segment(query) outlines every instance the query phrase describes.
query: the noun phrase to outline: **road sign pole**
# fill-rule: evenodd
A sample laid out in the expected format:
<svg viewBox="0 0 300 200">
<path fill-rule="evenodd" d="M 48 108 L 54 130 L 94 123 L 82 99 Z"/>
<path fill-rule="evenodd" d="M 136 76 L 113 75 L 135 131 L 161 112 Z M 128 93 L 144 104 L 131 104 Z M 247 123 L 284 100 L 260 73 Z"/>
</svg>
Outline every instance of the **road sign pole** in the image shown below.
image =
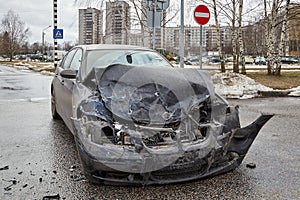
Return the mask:
<svg viewBox="0 0 300 200">
<path fill-rule="evenodd" d="M 56 29 L 57 29 L 57 23 L 58 25 L 57 18 L 57 0 L 53 0 L 53 28 Z M 57 39 L 54 39 L 54 53 L 53 51 L 54 57 L 54 65 L 55 69 L 57 67 L 58 59 L 57 52 L 58 48 L 58 44 Z"/>
<path fill-rule="evenodd" d="M 202 69 L 202 44 L 203 46 L 202 37 L 202 25 L 204 25 L 209 21 L 210 17 L 210 13 L 208 8 L 204 5 L 199 5 L 195 8 L 194 13 L 194 18 L 196 22 L 200 25 L 200 52 L 199 61 L 200 69 Z"/>
<path fill-rule="evenodd" d="M 155 37 L 156 31 L 155 22 L 156 8 L 156 4 L 157 4 L 156 0 L 154 0 L 152 4 L 153 8 L 153 28 L 152 43 L 152 47 L 154 51 L 155 49 Z"/>
<path fill-rule="evenodd" d="M 200 69 L 202 69 L 202 44 L 203 46 L 202 38 L 202 34 L 203 30 L 202 29 L 202 25 L 200 25 L 200 57 L 199 61 L 200 65 Z"/>
<path fill-rule="evenodd" d="M 179 51 L 180 57 L 180 68 L 184 68 L 184 0 L 181 0 L 181 15 L 180 20 L 181 18 L 180 22 L 181 26 L 180 31 L 180 47 Z"/>
</svg>

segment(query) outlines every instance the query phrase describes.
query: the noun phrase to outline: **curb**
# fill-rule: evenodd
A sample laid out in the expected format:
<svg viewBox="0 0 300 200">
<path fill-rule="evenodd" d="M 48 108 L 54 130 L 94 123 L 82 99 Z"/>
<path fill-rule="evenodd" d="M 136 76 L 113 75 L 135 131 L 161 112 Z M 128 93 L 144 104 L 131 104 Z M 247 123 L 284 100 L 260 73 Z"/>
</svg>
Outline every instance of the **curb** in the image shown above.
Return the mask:
<svg viewBox="0 0 300 200">
<path fill-rule="evenodd" d="M 258 91 L 258 95 L 262 97 L 285 97 L 290 96 L 288 95 L 292 92 L 289 90 L 273 90 L 271 91 Z"/>
</svg>

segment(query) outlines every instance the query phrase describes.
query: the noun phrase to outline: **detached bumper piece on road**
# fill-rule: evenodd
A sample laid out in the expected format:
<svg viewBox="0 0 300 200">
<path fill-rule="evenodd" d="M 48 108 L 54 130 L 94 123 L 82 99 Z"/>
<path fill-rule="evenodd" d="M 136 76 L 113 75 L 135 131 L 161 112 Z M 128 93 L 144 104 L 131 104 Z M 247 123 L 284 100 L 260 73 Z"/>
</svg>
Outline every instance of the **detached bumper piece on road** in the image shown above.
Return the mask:
<svg viewBox="0 0 300 200">
<path fill-rule="evenodd" d="M 73 100 L 78 111 L 77 117 L 73 118 L 76 143 L 87 178 L 94 183 L 122 185 L 127 184 L 132 185 L 145 185 L 174 183 L 193 180 L 213 176 L 230 171 L 239 166 L 258 133 L 263 126 L 273 115 L 263 114 L 254 122 L 247 127 L 241 128 L 239 118 L 238 107 L 230 107 L 225 100 L 214 93 L 210 77 L 207 73 L 192 69 L 163 69 L 158 70 L 150 67 L 141 69 L 129 66 L 114 65 L 103 71 L 95 69 L 95 80 L 97 80 L 97 90 L 87 98 L 80 98 L 80 94 L 85 94 L 84 87 L 76 89 L 78 95 Z"/>
</svg>

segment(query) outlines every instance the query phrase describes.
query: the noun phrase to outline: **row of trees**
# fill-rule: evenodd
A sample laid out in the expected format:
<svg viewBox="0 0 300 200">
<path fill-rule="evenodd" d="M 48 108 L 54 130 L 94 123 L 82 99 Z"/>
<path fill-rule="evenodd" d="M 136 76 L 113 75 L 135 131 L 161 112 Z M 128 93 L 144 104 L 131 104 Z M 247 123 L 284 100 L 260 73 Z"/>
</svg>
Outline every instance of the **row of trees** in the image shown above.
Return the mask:
<svg viewBox="0 0 300 200">
<path fill-rule="evenodd" d="M 43 47 L 45 51 L 53 49 L 53 45 L 49 43 L 45 43 L 44 47 L 41 43 L 37 42 L 29 45 L 28 39 L 30 35 L 29 29 L 25 24 L 20 18 L 18 14 L 11 10 L 9 10 L 6 15 L 2 19 L 0 27 L 1 27 L 0 32 L 0 55 L 5 55 L 9 57 L 11 62 L 15 54 L 35 54 L 43 52 Z M 58 50 L 62 49 L 67 50 L 71 49 L 74 45 L 72 42 L 68 41 L 58 46 Z"/>
<path fill-rule="evenodd" d="M 289 20 L 294 19 L 299 15 L 298 11 L 291 15 L 290 10 L 298 10 L 300 3 L 291 3 L 290 0 L 271 0 L 269 1 L 265 0 L 256 2 L 252 0 L 251 7 L 244 8 L 244 0 L 226 0 L 220 1 L 214 0 L 212 1 L 203 1 L 213 9 L 216 26 L 219 27 L 219 19 L 227 19 L 226 22 L 231 29 L 232 33 L 232 49 L 234 61 L 233 64 L 233 71 L 239 73 L 239 61 L 242 61 L 241 73 L 246 74 L 244 54 L 243 32 L 242 27 L 243 27 L 244 17 L 251 13 L 258 14 L 261 9 L 263 10 L 262 14 L 263 22 L 265 22 L 260 25 L 264 26 L 262 30 L 265 30 L 265 44 L 268 75 L 280 75 L 281 67 L 281 58 L 287 55 L 288 51 L 287 49 L 289 41 L 288 32 L 288 24 Z M 224 52 L 220 41 L 218 41 L 218 49 L 221 60 L 221 71 L 225 72 Z M 278 28 L 281 28 L 278 35 Z M 220 27 L 218 31 L 220 34 Z"/>
</svg>

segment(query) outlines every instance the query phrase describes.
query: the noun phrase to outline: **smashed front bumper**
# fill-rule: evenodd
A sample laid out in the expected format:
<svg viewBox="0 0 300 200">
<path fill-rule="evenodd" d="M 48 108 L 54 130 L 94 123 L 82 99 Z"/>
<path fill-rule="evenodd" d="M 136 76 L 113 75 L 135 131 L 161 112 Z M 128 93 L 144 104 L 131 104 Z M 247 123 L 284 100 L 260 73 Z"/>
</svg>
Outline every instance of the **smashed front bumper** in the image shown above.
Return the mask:
<svg viewBox="0 0 300 200">
<path fill-rule="evenodd" d="M 75 136 L 77 145 L 83 166 L 88 179 L 92 182 L 106 184 L 132 184 L 145 185 L 174 183 L 204 178 L 216 175 L 230 171 L 239 166 L 262 126 L 274 115 L 263 114 L 255 121 L 247 127 L 239 128 L 238 108 L 231 108 L 231 112 L 227 114 L 225 124 L 220 126 L 211 126 L 205 138 L 195 139 L 188 142 L 183 142 L 178 131 L 176 138 L 173 138 L 173 143 L 160 145 L 147 145 L 138 132 L 132 131 L 131 136 L 132 145 L 117 145 L 109 142 L 101 143 L 93 141 L 86 133 L 87 123 L 90 128 L 91 126 L 90 122 L 85 123 L 78 119 L 74 121 L 77 132 Z M 97 127 L 96 122 L 92 122 L 92 127 L 103 128 L 103 123 Z M 222 133 L 218 134 L 220 129 L 222 129 Z"/>
<path fill-rule="evenodd" d="M 74 134 L 83 166 L 87 177 L 91 182 L 109 184 L 140 184 L 144 185 L 174 183 L 214 176 L 234 169 L 239 166 L 262 126 L 270 119 L 273 115 L 262 115 L 252 124 L 244 128 L 240 127 L 238 107 L 229 107 L 227 102 L 215 93 L 209 73 L 192 69 L 174 69 L 150 67 L 140 67 L 117 65 L 112 65 L 103 70 L 99 68 L 94 70 L 96 87 L 92 92 L 84 84 L 73 88 L 74 128 Z"/>
</svg>

